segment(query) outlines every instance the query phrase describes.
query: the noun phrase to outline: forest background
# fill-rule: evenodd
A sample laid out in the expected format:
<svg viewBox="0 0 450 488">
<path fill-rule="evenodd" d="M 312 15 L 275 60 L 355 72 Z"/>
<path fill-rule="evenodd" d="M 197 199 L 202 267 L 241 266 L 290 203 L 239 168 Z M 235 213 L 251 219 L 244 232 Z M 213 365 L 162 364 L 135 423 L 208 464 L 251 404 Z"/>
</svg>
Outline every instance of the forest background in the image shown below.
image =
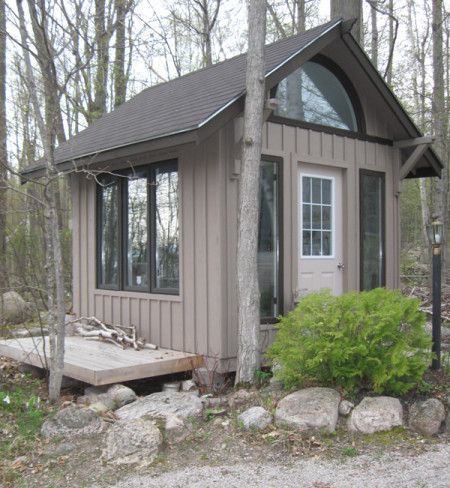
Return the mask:
<svg viewBox="0 0 450 488">
<path fill-rule="evenodd" d="M 48 307 L 48 288 L 56 285 L 48 282 L 48 214 L 45 181 L 20 185 L 19 172 L 49 151 L 146 87 L 180 76 L 246 51 L 247 33 L 246 2 L 237 0 L 170 0 L 166 1 L 122 0 L 0 0 L 0 291 L 15 290 L 42 311 Z M 446 166 L 441 180 L 408 180 L 402 184 L 401 202 L 402 272 L 406 280 L 425 285 L 429 277 L 430 244 L 424 229 L 434 214 L 439 214 L 448 232 L 449 210 L 449 154 L 450 6 L 441 0 L 356 0 L 362 12 L 361 42 L 372 61 L 422 131 L 436 137 L 435 148 Z M 267 44 L 323 23 L 331 17 L 329 1 L 305 0 L 274 0 L 268 2 Z M 72 236 L 69 180 L 64 177 L 52 180 L 61 252 L 66 310 L 71 308 L 71 246 Z M 444 268 L 448 269 L 448 258 L 444 254 Z"/>
</svg>

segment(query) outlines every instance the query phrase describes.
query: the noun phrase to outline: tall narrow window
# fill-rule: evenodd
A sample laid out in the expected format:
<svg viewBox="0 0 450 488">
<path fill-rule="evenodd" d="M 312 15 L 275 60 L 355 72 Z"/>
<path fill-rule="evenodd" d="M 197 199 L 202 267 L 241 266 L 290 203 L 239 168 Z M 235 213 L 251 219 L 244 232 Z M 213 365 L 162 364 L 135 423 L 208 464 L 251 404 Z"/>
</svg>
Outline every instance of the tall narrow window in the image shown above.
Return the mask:
<svg viewBox="0 0 450 488">
<path fill-rule="evenodd" d="M 119 227 L 119 202 L 120 188 L 118 178 L 107 175 L 99 178 L 98 205 L 98 264 L 98 286 L 111 289 L 118 289 L 120 280 L 119 271 L 120 254 Z"/>
<path fill-rule="evenodd" d="M 385 183 L 384 174 L 370 171 L 361 170 L 360 177 L 360 248 L 361 290 L 369 290 L 378 287 L 385 286 L 385 251 L 384 247 L 385 225 L 385 208 L 384 204 L 385 194 Z"/>
<path fill-rule="evenodd" d="M 148 236 L 147 228 L 148 200 L 148 183 L 146 171 L 143 173 L 131 176 L 126 180 L 126 251 L 125 255 L 126 259 L 126 288 L 133 289 L 148 289 L 149 283 Z"/>
<path fill-rule="evenodd" d="M 158 290 L 177 290 L 179 286 L 179 234 L 178 211 L 178 174 L 175 167 L 168 166 L 156 170 L 154 174 L 154 182 L 155 208 L 154 217 L 155 221 L 154 244 L 155 253 L 154 256 L 155 280 L 154 287 Z"/>
<path fill-rule="evenodd" d="M 279 240 L 278 167 L 277 163 L 269 161 L 262 161 L 260 169 L 260 188 L 259 197 L 260 205 L 259 226 L 258 253 L 257 257 L 260 297 L 260 313 L 262 320 L 277 317 L 281 312 L 280 308 L 279 257 Z"/>
</svg>

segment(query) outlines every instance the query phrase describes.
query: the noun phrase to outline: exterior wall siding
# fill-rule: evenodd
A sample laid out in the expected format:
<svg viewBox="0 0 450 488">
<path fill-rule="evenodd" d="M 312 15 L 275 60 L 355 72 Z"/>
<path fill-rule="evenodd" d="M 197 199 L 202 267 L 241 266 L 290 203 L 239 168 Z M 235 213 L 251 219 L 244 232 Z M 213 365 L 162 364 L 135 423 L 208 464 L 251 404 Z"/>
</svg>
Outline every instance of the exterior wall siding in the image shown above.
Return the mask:
<svg viewBox="0 0 450 488">
<path fill-rule="evenodd" d="M 299 164 L 320 165 L 343 169 L 344 231 L 344 260 L 345 264 L 344 291 L 358 290 L 360 285 L 359 280 L 359 169 L 367 169 L 385 173 L 386 194 L 385 207 L 386 240 L 385 244 L 386 258 L 386 286 L 393 288 L 398 287 L 399 245 L 398 189 L 398 168 L 399 163 L 397 150 L 388 145 L 344 137 L 314 130 L 268 122 L 264 125 L 263 136 L 263 155 L 282 158 L 283 198 L 282 220 L 283 234 L 283 280 L 282 287 L 284 312 L 291 310 L 294 304 L 294 295 L 298 285 L 298 195 L 297 182 Z M 237 298 L 235 292 L 228 295 L 228 328 L 227 357 L 235 357 L 237 350 Z M 237 200 L 238 182 L 231 174 L 236 165 L 235 158 L 239 157 L 237 153 L 228 160 L 229 174 L 227 181 L 227 197 L 229 201 Z M 261 328 L 261 349 L 264 350 L 273 340 L 276 330 L 275 326 L 264 324 Z M 237 227 L 237 207 L 229 207 L 226 226 L 228 230 Z M 230 233 L 228 241 L 228 258 L 236 255 L 237 239 L 235 234 Z M 229 267 L 228 290 L 236 290 L 236 279 L 233 267 Z M 238 140 L 242 133 L 242 123 L 235 122 L 235 139 Z"/>
<path fill-rule="evenodd" d="M 136 165 L 177 157 L 179 166 L 181 250 L 180 259 L 180 294 L 176 296 L 96 289 L 95 182 L 79 174 L 72 177 L 74 239 L 73 243 L 74 311 L 79 316 L 95 315 L 103 321 L 137 326 L 139 333 L 149 341 L 162 347 L 205 355 L 222 370 L 234 369 L 237 347 L 237 299 L 236 264 L 240 143 L 242 132 L 242 118 L 237 118 L 197 145 L 183 146 L 164 155 L 142 155 L 134 160 Z M 294 294 L 297 287 L 298 226 L 297 203 L 297 173 L 299 164 L 324 165 L 342 169 L 344 174 L 344 198 L 346 265 L 344 284 L 346 290 L 359 290 L 359 168 L 384 172 L 386 176 L 386 280 L 389 287 L 398 287 L 399 235 L 398 203 L 397 198 L 399 157 L 396 150 L 389 146 L 330 134 L 318 131 L 269 122 L 264 125 L 262 154 L 282 159 L 283 295 L 284 313 L 292 308 Z M 275 326 L 264 324 L 261 328 L 261 350 L 265 349 L 275 337 Z"/>
</svg>

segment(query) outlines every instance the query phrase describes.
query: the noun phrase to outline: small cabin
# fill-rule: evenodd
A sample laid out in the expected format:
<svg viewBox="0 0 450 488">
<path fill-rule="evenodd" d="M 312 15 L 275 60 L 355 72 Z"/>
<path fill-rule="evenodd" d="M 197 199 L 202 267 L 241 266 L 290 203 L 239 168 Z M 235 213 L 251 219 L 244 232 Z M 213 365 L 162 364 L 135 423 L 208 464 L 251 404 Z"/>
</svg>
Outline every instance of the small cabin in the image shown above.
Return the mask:
<svg viewBox="0 0 450 488">
<path fill-rule="evenodd" d="M 236 362 L 238 314 L 236 263 L 239 188 L 245 93 L 246 54 L 148 88 L 57 148 L 55 155 L 58 170 L 70 175 L 73 204 L 73 309 L 78 316 L 94 316 L 108 323 L 137 326 L 141 336 L 162 348 L 202 355 L 220 371 L 234 371 Z M 261 301 L 261 351 L 274 339 L 276 318 L 292 309 L 305 293 L 327 287 L 335 294 L 384 286 L 395 288 L 399 286 L 400 235 L 399 198 L 403 178 L 440 176 L 442 165 L 430 145 L 433 140 L 421 134 L 350 33 L 351 22 L 338 19 L 265 47 L 265 76 L 267 99 L 277 99 L 274 110 L 265 110 L 260 177 L 260 203 L 258 260 Z M 23 178 L 37 178 L 44 170 L 38 164 L 23 171 Z"/>
</svg>

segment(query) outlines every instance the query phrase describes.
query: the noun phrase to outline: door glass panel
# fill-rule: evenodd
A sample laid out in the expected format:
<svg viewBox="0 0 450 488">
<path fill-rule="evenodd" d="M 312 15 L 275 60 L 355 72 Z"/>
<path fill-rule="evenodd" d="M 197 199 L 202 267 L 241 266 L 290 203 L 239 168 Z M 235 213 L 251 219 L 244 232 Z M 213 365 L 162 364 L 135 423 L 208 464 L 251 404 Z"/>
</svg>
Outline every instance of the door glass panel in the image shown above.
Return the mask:
<svg viewBox="0 0 450 488">
<path fill-rule="evenodd" d="M 260 183 L 259 202 L 260 206 L 259 225 L 258 252 L 257 260 L 260 296 L 260 312 L 261 318 L 268 318 L 275 317 L 280 313 L 279 306 L 279 295 L 278 291 L 279 285 L 279 260 L 278 201 L 277 178 L 277 164 L 273 162 L 263 161 L 260 168 Z"/>
<path fill-rule="evenodd" d="M 155 268 L 156 268 L 155 285 L 157 289 L 179 289 L 179 232 L 178 209 L 178 173 L 176 169 L 156 170 L 155 179 L 156 190 L 155 193 L 155 219 L 156 223 Z"/>
<path fill-rule="evenodd" d="M 99 199 L 100 211 L 99 218 L 100 222 L 99 229 L 99 238 L 100 242 L 99 246 L 100 256 L 98 283 L 99 287 L 112 288 L 119 288 L 119 257 L 120 253 L 119 238 L 119 183 L 117 178 L 108 175 L 99 177 Z"/>
<path fill-rule="evenodd" d="M 332 214 L 332 186 L 333 180 L 329 178 L 322 178 L 307 176 L 302 176 L 301 214 L 302 250 L 302 256 L 310 256 L 321 257 L 333 255 L 332 236 Z M 313 206 L 309 202 L 309 196 L 312 195 Z"/>
<path fill-rule="evenodd" d="M 360 224 L 361 232 L 361 290 L 368 290 L 385 285 L 384 268 L 384 179 L 383 174 L 369 173 L 361 173 L 360 188 L 360 216 L 361 220 Z"/>
<path fill-rule="evenodd" d="M 149 271 L 148 260 L 147 218 L 148 198 L 148 184 L 147 175 L 127 180 L 127 241 L 126 258 L 127 262 L 126 269 L 126 283 L 127 287 L 148 289 L 149 285 L 148 275 Z"/>
</svg>

